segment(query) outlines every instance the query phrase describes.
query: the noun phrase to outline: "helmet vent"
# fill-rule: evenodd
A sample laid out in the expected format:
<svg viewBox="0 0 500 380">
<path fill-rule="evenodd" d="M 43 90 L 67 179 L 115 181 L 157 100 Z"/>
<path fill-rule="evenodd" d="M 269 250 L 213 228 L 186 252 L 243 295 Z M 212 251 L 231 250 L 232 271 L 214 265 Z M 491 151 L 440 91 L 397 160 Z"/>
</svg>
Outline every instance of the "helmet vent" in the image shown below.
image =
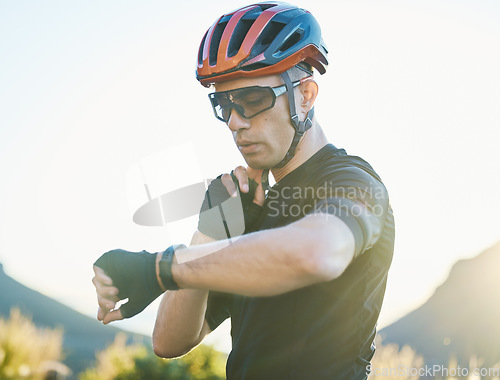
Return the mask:
<svg viewBox="0 0 500 380">
<path fill-rule="evenodd" d="M 242 71 L 252 71 L 267 67 L 268 66 L 270 66 L 267 64 L 258 62 L 248 65 L 247 65 L 241 68 Z"/>
<path fill-rule="evenodd" d="M 212 67 L 213 66 L 217 64 L 217 57 L 221 39 L 221 37 L 227 24 L 227 22 L 220 22 L 215 28 L 212 35 L 210 47 L 209 52 L 209 63 Z"/>
<path fill-rule="evenodd" d="M 198 64 L 201 65 L 203 64 L 203 50 L 204 48 L 207 35 L 208 31 L 204 36 L 200 45 L 200 46 L 198 54 Z"/>
<path fill-rule="evenodd" d="M 260 10 L 264 11 L 268 9 L 278 5 L 279 4 L 273 3 L 275 4 L 255 4 L 257 5 L 262 9 Z"/>
<path fill-rule="evenodd" d="M 232 57 L 236 55 L 240 49 L 243 42 L 248 32 L 255 21 L 255 19 L 241 19 L 235 29 L 228 46 L 228 52 L 227 56 Z"/>
<path fill-rule="evenodd" d="M 286 40 L 277 51 L 277 53 L 287 52 L 286 51 L 291 48 L 295 45 L 299 43 L 302 38 L 303 33 L 303 29 L 297 29 L 290 37 L 286 39 Z"/>
<path fill-rule="evenodd" d="M 258 52 L 264 52 L 274 40 L 277 35 L 279 34 L 286 24 L 279 22 L 274 22 L 272 21 L 267 24 L 256 43 L 255 46 L 259 46 Z"/>
</svg>

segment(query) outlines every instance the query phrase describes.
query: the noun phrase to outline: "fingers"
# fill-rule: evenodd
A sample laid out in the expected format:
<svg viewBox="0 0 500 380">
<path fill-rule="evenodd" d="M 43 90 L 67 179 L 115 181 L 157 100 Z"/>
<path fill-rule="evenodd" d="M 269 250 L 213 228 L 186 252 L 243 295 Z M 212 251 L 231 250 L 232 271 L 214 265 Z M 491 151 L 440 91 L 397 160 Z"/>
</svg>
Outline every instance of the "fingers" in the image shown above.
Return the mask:
<svg viewBox="0 0 500 380">
<path fill-rule="evenodd" d="M 239 167 L 235 168 L 233 172 L 239 183 L 240 189 L 242 192 L 247 193 L 249 190 L 249 175 L 246 168 L 242 166 L 237 166 Z"/>
<path fill-rule="evenodd" d="M 112 281 L 110 277 L 106 275 L 104 271 L 101 268 L 94 266 L 95 275 L 92 280 L 93 283 L 96 289 L 96 291 L 99 296 L 108 298 L 117 302 L 118 300 L 118 288 L 112 286 Z"/>
<path fill-rule="evenodd" d="M 256 169 L 249 167 L 247 169 L 248 176 L 259 184 L 255 191 L 254 198 L 253 202 L 261 206 L 264 204 L 265 200 L 265 193 L 262 184 L 262 177 L 264 170 L 260 169 Z"/>
<path fill-rule="evenodd" d="M 104 310 L 100 307 L 98 307 L 97 318 L 100 322 L 101 321 L 103 320 L 105 316 L 109 311 Z"/>
<path fill-rule="evenodd" d="M 238 166 L 233 172 L 234 176 L 237 178 L 240 188 L 243 193 L 247 193 L 249 190 L 249 180 L 252 179 L 256 181 L 259 185 L 256 190 L 254 202 L 261 206 L 262 206 L 265 200 L 265 193 L 261 184 L 262 180 L 263 169 L 255 169 L 250 167 L 246 168 L 242 166 Z M 230 174 L 224 174 L 221 178 L 222 183 L 226 188 L 231 197 L 237 197 L 237 191 L 236 186 Z"/>
<path fill-rule="evenodd" d="M 248 177 L 249 178 L 254 180 L 258 183 L 261 183 L 262 181 L 262 175 L 264 170 L 260 169 L 256 169 L 249 167 L 246 170 Z"/>
<path fill-rule="evenodd" d="M 231 197 L 236 197 L 237 195 L 237 190 L 234 182 L 230 174 L 224 174 L 221 178 L 221 180 L 223 184 L 226 188 Z"/>
<path fill-rule="evenodd" d="M 123 317 L 120 309 L 116 309 L 111 311 L 105 315 L 103 320 L 102 320 L 105 325 L 110 323 L 111 322 L 124 319 L 124 317 Z"/>
<path fill-rule="evenodd" d="M 105 298 L 98 295 L 98 303 L 99 307 L 98 309 L 97 318 L 99 321 L 103 321 L 106 316 L 109 312 L 115 308 L 118 301 L 115 302 Z"/>
<path fill-rule="evenodd" d="M 238 181 L 241 192 L 247 193 L 249 190 L 249 176 L 246 168 L 242 166 L 238 166 L 238 167 L 234 169 L 233 173 Z M 237 191 L 236 186 L 230 174 L 224 174 L 221 178 L 223 184 L 226 188 L 229 194 L 233 197 L 237 197 Z"/>
<path fill-rule="evenodd" d="M 93 277 L 92 281 L 96 289 L 97 294 L 103 297 L 110 298 L 108 299 L 114 300 L 118 300 L 119 289 L 113 286 L 107 286 L 102 283 L 97 277 Z"/>
<path fill-rule="evenodd" d="M 104 309 L 110 310 L 115 308 L 116 303 L 119 301 L 118 297 L 107 297 L 103 296 L 98 293 L 97 292 L 97 297 L 99 306 Z"/>
<path fill-rule="evenodd" d="M 254 198 L 253 202 L 259 205 L 259 206 L 263 206 L 263 205 L 265 201 L 265 193 L 263 189 L 262 183 L 259 183 L 259 184 L 255 192 Z"/>
<path fill-rule="evenodd" d="M 114 321 L 124 319 L 120 309 L 112 310 L 105 310 L 101 308 L 99 308 L 97 318 L 98 320 L 103 322 L 103 324 L 107 324 Z"/>
<path fill-rule="evenodd" d="M 101 268 L 94 265 L 93 268 L 95 275 L 94 279 L 95 278 L 104 285 L 108 285 L 108 286 L 112 285 L 112 279 L 108 276 L 106 275 L 105 271 Z"/>
<path fill-rule="evenodd" d="M 97 320 L 103 321 L 111 310 L 115 308 L 116 304 L 119 300 L 118 295 L 118 289 L 112 285 L 112 281 L 110 277 L 106 275 L 104 271 L 100 267 L 93 266 L 95 275 L 92 280 L 93 283 L 96 289 L 97 297 L 99 308 L 97 316 Z"/>
</svg>

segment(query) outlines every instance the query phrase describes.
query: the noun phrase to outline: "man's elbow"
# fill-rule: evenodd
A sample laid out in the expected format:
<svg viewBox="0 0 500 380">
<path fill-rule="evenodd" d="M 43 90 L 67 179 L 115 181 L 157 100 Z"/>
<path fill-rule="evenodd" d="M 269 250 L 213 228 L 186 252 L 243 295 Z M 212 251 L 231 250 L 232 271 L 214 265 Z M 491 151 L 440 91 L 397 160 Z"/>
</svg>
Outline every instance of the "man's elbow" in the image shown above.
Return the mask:
<svg viewBox="0 0 500 380">
<path fill-rule="evenodd" d="M 152 336 L 153 350 L 154 354 L 159 357 L 168 359 L 175 358 L 182 356 L 189 352 L 195 344 L 190 347 L 186 345 L 182 345 L 182 346 L 178 343 L 176 344 L 173 339 L 165 336 L 165 332 L 159 332 L 155 329 Z"/>
<path fill-rule="evenodd" d="M 315 241 L 310 248 L 308 254 L 303 255 L 303 269 L 318 282 L 326 282 L 340 277 L 351 262 L 354 256 L 355 248 L 355 242 L 351 231 L 343 222 L 339 222 L 343 224 L 342 229 L 342 233 L 324 234 Z"/>
<path fill-rule="evenodd" d="M 164 358 L 171 359 L 180 357 L 190 352 L 190 351 L 201 343 L 205 336 L 209 334 L 211 330 L 206 321 L 204 323 L 199 334 L 189 335 L 189 337 L 185 335 L 183 338 L 168 336 L 164 330 L 157 330 L 156 326 L 152 336 L 153 348 L 154 353 L 159 357 Z"/>
<path fill-rule="evenodd" d="M 181 351 L 173 351 L 165 350 L 162 348 L 157 350 L 154 346 L 153 348 L 155 355 L 161 358 L 168 359 L 173 359 L 178 358 L 188 353 L 191 350 Z"/>
<path fill-rule="evenodd" d="M 173 347 L 163 344 L 158 344 L 153 338 L 153 350 L 156 356 L 167 359 L 172 359 L 180 357 L 186 354 L 195 346 L 182 348 L 180 347 Z"/>
<path fill-rule="evenodd" d="M 342 264 L 330 257 L 328 257 L 326 253 L 316 253 L 308 257 L 303 265 L 304 270 L 310 277 L 314 279 L 314 282 L 325 282 L 330 281 L 339 277 L 344 271 L 347 266 Z"/>
</svg>

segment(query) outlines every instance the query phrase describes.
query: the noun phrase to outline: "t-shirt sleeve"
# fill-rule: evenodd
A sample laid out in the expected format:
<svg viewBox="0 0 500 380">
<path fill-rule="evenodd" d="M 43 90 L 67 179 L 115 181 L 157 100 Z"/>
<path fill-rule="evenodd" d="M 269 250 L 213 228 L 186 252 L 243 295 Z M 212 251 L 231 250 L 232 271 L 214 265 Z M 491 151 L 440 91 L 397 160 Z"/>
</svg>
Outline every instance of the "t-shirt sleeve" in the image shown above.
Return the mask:
<svg viewBox="0 0 500 380">
<path fill-rule="evenodd" d="M 323 194 L 316 201 L 314 212 L 321 212 L 334 215 L 341 219 L 352 231 L 355 241 L 355 258 L 373 246 L 381 235 L 387 214 L 389 205 L 387 190 L 380 180 L 361 168 L 354 166 L 346 166 L 334 170 L 325 178 Z"/>
<path fill-rule="evenodd" d="M 230 317 L 229 305 L 230 299 L 229 301 L 230 295 L 229 294 L 215 291 L 210 291 L 207 302 L 207 307 L 205 315 L 205 319 L 209 326 L 212 331 L 216 329 L 223 321 Z"/>
</svg>

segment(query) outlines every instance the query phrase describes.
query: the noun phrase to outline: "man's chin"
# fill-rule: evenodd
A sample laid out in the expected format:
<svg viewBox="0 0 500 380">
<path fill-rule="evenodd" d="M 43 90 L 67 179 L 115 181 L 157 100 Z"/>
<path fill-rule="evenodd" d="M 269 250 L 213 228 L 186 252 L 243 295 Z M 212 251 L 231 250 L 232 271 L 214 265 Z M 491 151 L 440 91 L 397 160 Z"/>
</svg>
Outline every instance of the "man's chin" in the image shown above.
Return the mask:
<svg viewBox="0 0 500 380">
<path fill-rule="evenodd" d="M 242 156 L 244 159 L 248 166 L 254 169 L 259 170 L 265 170 L 270 169 L 277 165 L 280 161 L 277 162 L 265 160 L 259 160 L 255 158 Z"/>
</svg>

